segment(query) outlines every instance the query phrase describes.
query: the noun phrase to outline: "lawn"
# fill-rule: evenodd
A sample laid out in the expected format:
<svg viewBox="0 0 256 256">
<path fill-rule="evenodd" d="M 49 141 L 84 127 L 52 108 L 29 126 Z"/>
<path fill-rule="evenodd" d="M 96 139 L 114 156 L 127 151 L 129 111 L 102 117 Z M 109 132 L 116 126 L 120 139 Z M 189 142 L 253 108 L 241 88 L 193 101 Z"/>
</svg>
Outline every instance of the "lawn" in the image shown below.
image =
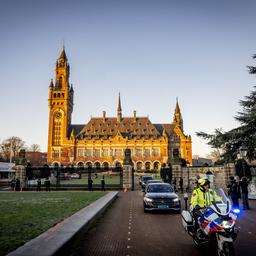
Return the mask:
<svg viewBox="0 0 256 256">
<path fill-rule="evenodd" d="M 88 176 L 84 174 L 83 174 L 81 179 L 62 180 L 59 182 L 62 184 L 83 184 L 87 185 L 88 183 Z M 120 175 L 105 175 L 105 184 L 106 186 L 116 184 L 120 184 Z M 93 184 L 94 185 L 100 185 L 101 183 L 101 181 L 102 175 L 99 174 L 97 178 L 95 178 L 95 174 L 92 174 Z"/>
<path fill-rule="evenodd" d="M 89 204 L 106 194 L 105 192 L 1 192 L 0 197 L 0 255 L 4 255 L 9 252 L 22 245 L 26 242 L 37 236 L 48 229 Z"/>
</svg>

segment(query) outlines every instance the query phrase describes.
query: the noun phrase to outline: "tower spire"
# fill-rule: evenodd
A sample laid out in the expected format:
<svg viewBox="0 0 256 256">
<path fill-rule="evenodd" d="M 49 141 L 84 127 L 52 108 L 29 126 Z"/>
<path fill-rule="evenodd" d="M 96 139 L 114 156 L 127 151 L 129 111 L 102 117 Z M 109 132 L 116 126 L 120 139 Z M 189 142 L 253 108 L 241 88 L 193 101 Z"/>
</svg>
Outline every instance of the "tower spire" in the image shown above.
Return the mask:
<svg viewBox="0 0 256 256">
<path fill-rule="evenodd" d="M 119 121 L 120 123 L 122 118 L 122 114 L 121 101 L 120 93 L 119 91 L 118 101 L 117 116 L 118 123 Z"/>
<path fill-rule="evenodd" d="M 176 104 L 174 116 L 173 121 L 174 124 L 180 127 L 180 128 L 183 132 L 183 120 L 180 109 L 178 101 L 178 97 L 176 97 Z"/>
<path fill-rule="evenodd" d="M 67 61 L 67 57 L 65 51 L 65 46 L 63 45 L 62 51 L 60 55 L 59 60 L 64 59 L 62 60 Z"/>
<path fill-rule="evenodd" d="M 181 114 L 179 105 L 178 101 L 178 97 L 176 97 L 176 103 L 175 114 Z"/>
</svg>

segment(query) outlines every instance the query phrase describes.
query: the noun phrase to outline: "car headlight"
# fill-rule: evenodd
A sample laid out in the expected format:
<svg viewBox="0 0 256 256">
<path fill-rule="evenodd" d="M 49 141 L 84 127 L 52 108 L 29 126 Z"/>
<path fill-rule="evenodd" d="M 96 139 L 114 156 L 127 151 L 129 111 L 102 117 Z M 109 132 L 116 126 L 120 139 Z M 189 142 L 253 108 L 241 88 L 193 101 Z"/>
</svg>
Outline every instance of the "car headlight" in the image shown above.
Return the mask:
<svg viewBox="0 0 256 256">
<path fill-rule="evenodd" d="M 176 198 L 172 201 L 175 202 L 179 202 L 179 198 Z"/>
<path fill-rule="evenodd" d="M 152 203 L 153 201 L 153 199 L 146 197 L 144 199 L 146 203 Z"/>
<path fill-rule="evenodd" d="M 228 221 L 224 220 L 222 223 L 222 225 L 224 229 L 228 229 L 232 227 L 233 226 L 233 222 Z"/>
</svg>

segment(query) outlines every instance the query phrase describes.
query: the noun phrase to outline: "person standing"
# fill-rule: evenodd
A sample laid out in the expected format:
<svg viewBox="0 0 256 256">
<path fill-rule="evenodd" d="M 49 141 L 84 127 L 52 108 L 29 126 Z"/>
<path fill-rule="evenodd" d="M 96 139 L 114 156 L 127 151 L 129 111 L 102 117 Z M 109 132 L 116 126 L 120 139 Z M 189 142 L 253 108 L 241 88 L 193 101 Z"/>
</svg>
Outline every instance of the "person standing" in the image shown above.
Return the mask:
<svg viewBox="0 0 256 256">
<path fill-rule="evenodd" d="M 105 191 L 105 178 L 103 174 L 101 181 L 101 190 L 104 191 Z"/>
<path fill-rule="evenodd" d="M 45 181 L 45 187 L 46 191 L 49 191 L 50 193 L 50 181 L 48 176 Z"/>
<path fill-rule="evenodd" d="M 233 204 L 233 208 L 239 208 L 239 199 L 241 195 L 240 194 L 240 186 L 238 181 L 237 180 L 237 176 L 235 180 L 234 177 L 231 176 L 230 179 L 230 183 L 228 185 L 229 190 L 228 193 L 230 196 L 232 200 Z"/>
<path fill-rule="evenodd" d="M 11 191 L 15 191 L 15 186 L 16 182 L 14 178 L 11 180 Z"/>
<path fill-rule="evenodd" d="M 20 183 L 20 181 L 17 177 L 15 185 L 15 190 L 16 192 L 21 190 Z"/>
<path fill-rule="evenodd" d="M 177 182 L 176 177 L 173 179 L 173 185 L 175 192 L 176 190 Z"/>
<path fill-rule="evenodd" d="M 179 185 L 181 193 L 183 193 L 183 179 L 181 176 L 179 180 Z"/>
<path fill-rule="evenodd" d="M 89 191 L 93 191 L 93 184 L 92 186 L 93 182 L 93 181 L 91 177 L 88 179 L 88 187 Z"/>
<path fill-rule="evenodd" d="M 37 191 L 41 191 L 41 180 L 42 179 L 38 178 L 37 183 Z"/>
<path fill-rule="evenodd" d="M 240 184 L 242 195 L 243 209 L 245 210 L 249 210 L 250 208 L 249 209 L 248 194 L 248 188 L 249 182 L 247 178 L 246 177 L 242 177 L 242 179 L 240 183 Z"/>
</svg>

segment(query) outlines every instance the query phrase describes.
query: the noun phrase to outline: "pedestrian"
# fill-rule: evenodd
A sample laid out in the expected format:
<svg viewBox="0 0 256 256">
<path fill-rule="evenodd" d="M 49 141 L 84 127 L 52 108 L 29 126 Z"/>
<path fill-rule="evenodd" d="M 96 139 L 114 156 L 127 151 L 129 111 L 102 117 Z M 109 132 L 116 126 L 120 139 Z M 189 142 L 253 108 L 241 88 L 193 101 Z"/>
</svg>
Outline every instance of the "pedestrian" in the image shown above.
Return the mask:
<svg viewBox="0 0 256 256">
<path fill-rule="evenodd" d="M 179 180 L 179 185 L 181 193 L 183 193 L 183 179 L 181 176 Z"/>
<path fill-rule="evenodd" d="M 247 178 L 246 177 L 242 177 L 242 179 L 240 183 L 240 184 L 242 195 L 243 209 L 245 210 L 249 210 L 248 194 L 248 188 L 249 182 Z"/>
<path fill-rule="evenodd" d="M 49 177 L 47 177 L 44 183 L 45 185 L 45 187 L 46 191 L 50 192 L 50 182 Z"/>
<path fill-rule="evenodd" d="M 101 190 L 104 191 L 105 191 L 105 178 L 103 174 L 101 181 Z"/>
<path fill-rule="evenodd" d="M 41 191 L 41 180 L 42 179 L 38 178 L 37 183 L 37 191 Z"/>
<path fill-rule="evenodd" d="M 88 187 L 89 191 L 93 191 L 93 181 L 91 177 L 89 177 L 88 182 Z"/>
<path fill-rule="evenodd" d="M 233 208 L 239 208 L 239 198 L 241 197 L 240 190 L 240 186 L 237 176 L 235 179 L 232 175 L 230 178 L 230 181 L 227 187 L 228 187 L 229 190 L 228 193 L 230 196 L 233 204 Z"/>
<path fill-rule="evenodd" d="M 14 178 L 11 180 L 11 191 L 15 191 L 15 186 L 16 182 Z"/>
<path fill-rule="evenodd" d="M 175 192 L 176 190 L 177 182 L 176 177 L 173 179 L 173 185 Z"/>
<path fill-rule="evenodd" d="M 21 189 L 20 185 L 20 181 L 17 177 L 15 185 L 15 191 L 20 191 Z"/>
</svg>

